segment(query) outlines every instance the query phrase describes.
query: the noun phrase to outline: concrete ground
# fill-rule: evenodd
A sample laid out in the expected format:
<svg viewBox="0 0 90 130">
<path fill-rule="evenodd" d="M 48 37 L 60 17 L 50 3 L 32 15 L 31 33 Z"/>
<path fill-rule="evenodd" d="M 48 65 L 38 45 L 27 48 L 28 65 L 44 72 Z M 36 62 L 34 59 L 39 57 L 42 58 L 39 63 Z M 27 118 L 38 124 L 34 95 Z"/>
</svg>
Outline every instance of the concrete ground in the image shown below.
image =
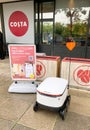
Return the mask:
<svg viewBox="0 0 90 130">
<path fill-rule="evenodd" d="M 57 112 L 53 112 L 48 110 L 44 110 L 40 109 L 38 112 L 34 112 L 33 110 L 33 106 L 36 100 L 36 94 L 23 94 L 9 93 L 8 90 L 9 87 L 12 83 L 13 82 L 10 76 L 10 70 L 9 59 L 7 58 L 3 60 L 0 60 L 0 130 L 90 130 L 90 91 L 85 90 L 81 90 L 72 88 L 69 89 L 69 92 L 71 96 L 71 102 L 67 113 L 64 121 L 62 121 L 62 120 Z"/>
</svg>

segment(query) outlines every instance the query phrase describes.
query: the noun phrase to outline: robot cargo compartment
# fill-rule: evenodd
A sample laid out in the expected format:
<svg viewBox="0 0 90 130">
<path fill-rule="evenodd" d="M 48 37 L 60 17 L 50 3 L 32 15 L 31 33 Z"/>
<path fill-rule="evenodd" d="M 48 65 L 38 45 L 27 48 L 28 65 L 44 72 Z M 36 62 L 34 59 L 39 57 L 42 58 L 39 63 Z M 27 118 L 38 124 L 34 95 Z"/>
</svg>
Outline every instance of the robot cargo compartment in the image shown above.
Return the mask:
<svg viewBox="0 0 90 130">
<path fill-rule="evenodd" d="M 56 96 L 52 96 L 44 94 L 42 94 L 38 92 L 37 93 L 37 102 L 43 105 L 50 107 L 57 107 L 57 108 L 62 106 L 64 103 L 67 97 L 68 93 L 68 89 L 65 89 L 64 93 L 62 94 L 64 95 Z"/>
</svg>

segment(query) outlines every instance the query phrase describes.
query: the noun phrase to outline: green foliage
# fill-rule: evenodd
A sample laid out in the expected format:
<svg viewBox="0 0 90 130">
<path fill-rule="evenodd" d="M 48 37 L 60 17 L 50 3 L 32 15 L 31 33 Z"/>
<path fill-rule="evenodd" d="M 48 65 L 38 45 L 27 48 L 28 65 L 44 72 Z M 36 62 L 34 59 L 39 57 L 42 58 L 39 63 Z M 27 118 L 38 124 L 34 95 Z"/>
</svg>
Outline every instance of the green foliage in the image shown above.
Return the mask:
<svg viewBox="0 0 90 130">
<path fill-rule="evenodd" d="M 43 28 L 43 32 L 48 32 L 46 33 L 51 32 L 52 32 L 53 28 L 53 25 L 49 23 L 45 24 L 44 24 Z"/>
<path fill-rule="evenodd" d="M 72 28 L 72 35 L 73 37 L 78 36 L 85 36 L 86 34 L 87 28 L 87 24 L 83 23 L 75 23 Z M 55 26 L 55 34 L 62 35 L 64 37 L 66 37 L 70 35 L 70 26 L 69 25 L 65 26 L 60 24 L 61 23 L 56 23 Z"/>
<path fill-rule="evenodd" d="M 87 24 L 83 23 L 77 23 L 73 25 L 73 33 L 76 37 L 76 35 L 81 36 L 82 36 L 86 35 L 87 29 Z"/>
<path fill-rule="evenodd" d="M 63 31 L 63 25 L 59 24 L 61 23 L 56 22 L 55 27 L 55 33 L 61 35 Z"/>
</svg>

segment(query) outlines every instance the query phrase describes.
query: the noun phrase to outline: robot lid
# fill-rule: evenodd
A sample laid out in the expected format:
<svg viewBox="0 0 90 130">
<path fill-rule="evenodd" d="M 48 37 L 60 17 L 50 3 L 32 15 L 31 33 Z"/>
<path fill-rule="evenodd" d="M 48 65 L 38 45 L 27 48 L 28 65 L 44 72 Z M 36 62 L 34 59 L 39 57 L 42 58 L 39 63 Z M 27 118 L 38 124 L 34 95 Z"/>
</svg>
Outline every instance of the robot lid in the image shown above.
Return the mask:
<svg viewBox="0 0 90 130">
<path fill-rule="evenodd" d="M 50 77 L 46 78 L 44 81 L 43 80 L 39 86 L 38 85 L 37 92 L 38 92 L 42 94 L 53 96 L 59 96 L 63 95 L 63 94 L 65 90 L 66 88 L 67 90 L 68 81 L 66 79 L 55 77 Z"/>
</svg>

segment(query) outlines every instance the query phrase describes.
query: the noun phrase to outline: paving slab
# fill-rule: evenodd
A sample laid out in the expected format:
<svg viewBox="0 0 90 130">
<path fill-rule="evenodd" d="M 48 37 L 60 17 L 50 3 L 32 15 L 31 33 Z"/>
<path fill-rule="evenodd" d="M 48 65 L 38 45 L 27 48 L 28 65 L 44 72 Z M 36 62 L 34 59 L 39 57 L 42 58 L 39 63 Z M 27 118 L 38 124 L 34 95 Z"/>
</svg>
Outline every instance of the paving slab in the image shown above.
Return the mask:
<svg viewBox="0 0 90 130">
<path fill-rule="evenodd" d="M 69 111 L 77 113 L 82 115 L 89 116 L 90 116 L 90 98 L 83 97 L 73 96 L 71 98 L 70 108 L 69 106 Z"/>
<path fill-rule="evenodd" d="M 60 120 L 60 117 L 58 116 L 55 124 L 53 130 L 90 130 L 90 117 L 85 116 L 77 114 L 78 113 L 68 112 L 68 115 L 67 113 L 66 117 L 64 121 Z"/>
<path fill-rule="evenodd" d="M 11 130 L 11 129 L 14 124 L 14 122 L 8 120 L 0 119 L 0 130 Z"/>
<path fill-rule="evenodd" d="M 35 130 L 35 129 L 21 125 L 17 124 L 14 126 L 13 126 L 12 130 Z"/>
<path fill-rule="evenodd" d="M 0 104 L 0 118 L 13 121 L 17 121 L 20 117 L 21 119 L 21 117 L 28 108 L 30 105 L 30 104 L 22 100 L 13 99 L 13 97 L 11 100 L 11 98 L 6 101 L 8 102 L 4 102 L 1 106 Z"/>
<path fill-rule="evenodd" d="M 58 113 L 53 112 L 45 110 L 40 109 L 36 112 L 33 111 L 33 107 L 34 103 L 30 108 L 23 116 L 19 121 L 18 123 L 23 125 L 26 126 L 33 128 L 36 130 L 53 130 L 54 125 L 56 120 L 56 118 L 58 114 Z"/>
</svg>

